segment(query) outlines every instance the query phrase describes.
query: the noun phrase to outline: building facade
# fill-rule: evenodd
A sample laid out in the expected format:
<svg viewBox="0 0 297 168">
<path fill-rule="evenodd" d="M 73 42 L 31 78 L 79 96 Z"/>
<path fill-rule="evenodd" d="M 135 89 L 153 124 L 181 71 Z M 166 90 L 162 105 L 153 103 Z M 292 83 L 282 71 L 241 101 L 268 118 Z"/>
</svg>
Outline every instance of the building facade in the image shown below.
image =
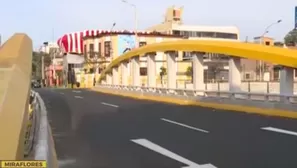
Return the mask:
<svg viewBox="0 0 297 168">
<path fill-rule="evenodd" d="M 164 41 L 170 41 L 179 40 L 183 37 L 176 35 L 164 34 L 153 32 L 137 32 L 137 41 L 135 37 L 135 32 L 123 31 L 112 31 L 114 32 L 101 33 L 101 34 L 85 36 L 83 41 L 84 51 L 84 57 L 87 63 L 84 68 L 86 73 L 94 73 L 99 75 L 109 64 L 113 60 L 117 58 L 127 52 L 134 49 L 138 46 L 141 47 L 147 45 Z M 156 58 L 157 62 L 156 67 L 157 74 L 160 74 L 162 67 L 166 68 L 166 58 L 164 52 L 157 52 Z M 144 56 L 140 58 L 140 74 L 142 78 L 143 83 L 145 84 L 147 73 L 147 66 L 146 57 Z M 130 64 L 128 64 L 129 73 L 132 72 Z M 182 60 L 181 56 L 179 59 L 177 60 Z"/>
<path fill-rule="evenodd" d="M 160 24 L 152 26 L 147 29 L 149 31 L 154 31 L 176 35 L 180 36 L 184 39 L 197 40 L 214 40 L 235 41 L 239 41 L 239 29 L 234 26 L 207 26 L 187 25 L 183 23 L 183 19 L 182 15 L 184 10 L 182 7 L 178 8 L 173 6 L 173 7 L 168 8 L 166 12 L 164 21 Z M 205 81 L 210 82 L 218 81 L 223 81 L 228 79 L 228 64 L 229 56 L 221 54 L 215 53 L 206 53 L 204 57 L 205 72 Z M 179 55 L 182 55 L 184 62 L 184 67 L 191 67 L 191 54 L 188 52 L 179 52 Z"/>
</svg>

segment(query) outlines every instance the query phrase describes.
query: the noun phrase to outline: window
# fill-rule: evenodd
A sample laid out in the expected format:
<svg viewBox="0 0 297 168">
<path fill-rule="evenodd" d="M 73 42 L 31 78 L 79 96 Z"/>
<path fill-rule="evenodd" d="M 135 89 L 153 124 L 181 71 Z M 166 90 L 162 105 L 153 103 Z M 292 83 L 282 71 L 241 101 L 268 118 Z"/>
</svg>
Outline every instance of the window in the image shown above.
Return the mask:
<svg viewBox="0 0 297 168">
<path fill-rule="evenodd" d="M 245 76 L 245 78 L 246 80 L 250 80 L 251 78 L 251 77 L 250 73 L 246 73 Z"/>
<path fill-rule="evenodd" d="M 87 55 L 87 45 L 85 43 L 84 47 L 83 51 L 84 49 L 84 56 L 86 59 Z"/>
<path fill-rule="evenodd" d="M 140 42 L 139 44 L 139 48 L 140 47 L 147 45 L 147 42 Z"/>
<path fill-rule="evenodd" d="M 201 32 L 201 37 L 209 37 L 214 38 L 215 37 L 215 33 L 213 32 Z"/>
<path fill-rule="evenodd" d="M 189 32 L 187 31 L 183 31 L 182 34 L 183 36 L 188 37 L 189 37 Z"/>
<path fill-rule="evenodd" d="M 265 45 L 270 46 L 270 42 L 268 40 L 267 42 L 266 40 Z"/>
<path fill-rule="evenodd" d="M 89 44 L 89 55 L 90 53 L 89 57 L 91 58 L 94 58 L 94 54 L 95 56 L 94 51 L 94 44 Z"/>
<path fill-rule="evenodd" d="M 147 67 L 140 67 L 140 76 L 147 76 Z"/>
<path fill-rule="evenodd" d="M 98 46 L 98 57 L 101 57 L 101 43 L 99 41 Z"/>
<path fill-rule="evenodd" d="M 232 39 L 237 39 L 238 38 L 237 34 L 229 33 L 216 33 L 216 38 Z"/>
<path fill-rule="evenodd" d="M 192 57 L 191 52 L 183 52 L 183 60 L 190 60 Z"/>
<path fill-rule="evenodd" d="M 105 41 L 104 44 L 104 56 L 106 57 L 110 57 L 111 55 L 111 42 L 109 41 Z"/>
<path fill-rule="evenodd" d="M 181 32 L 177 30 L 173 30 L 172 34 L 173 32 L 173 35 L 180 35 L 181 33 Z"/>
</svg>

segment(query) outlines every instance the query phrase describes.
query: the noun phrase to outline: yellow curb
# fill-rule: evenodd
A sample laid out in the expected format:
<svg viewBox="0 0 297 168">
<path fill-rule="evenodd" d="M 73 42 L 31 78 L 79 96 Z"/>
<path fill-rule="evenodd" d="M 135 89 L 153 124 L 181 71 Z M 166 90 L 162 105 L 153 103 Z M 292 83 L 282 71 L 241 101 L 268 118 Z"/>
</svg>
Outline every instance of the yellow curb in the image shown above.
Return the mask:
<svg viewBox="0 0 297 168">
<path fill-rule="evenodd" d="M 285 117 L 290 118 L 297 119 L 297 112 L 293 111 L 274 109 L 269 109 L 256 107 L 252 107 L 239 105 L 224 104 L 212 103 L 195 101 L 191 100 L 187 100 L 176 98 L 162 97 L 154 96 L 142 95 L 138 95 L 131 93 L 120 93 L 109 91 L 105 89 L 98 89 L 92 88 L 91 90 L 103 93 L 115 95 L 137 99 L 148 100 L 168 103 L 182 105 L 191 105 L 205 107 L 224 110 L 227 110 L 235 112 L 243 112 L 257 114 L 270 116 Z"/>
</svg>

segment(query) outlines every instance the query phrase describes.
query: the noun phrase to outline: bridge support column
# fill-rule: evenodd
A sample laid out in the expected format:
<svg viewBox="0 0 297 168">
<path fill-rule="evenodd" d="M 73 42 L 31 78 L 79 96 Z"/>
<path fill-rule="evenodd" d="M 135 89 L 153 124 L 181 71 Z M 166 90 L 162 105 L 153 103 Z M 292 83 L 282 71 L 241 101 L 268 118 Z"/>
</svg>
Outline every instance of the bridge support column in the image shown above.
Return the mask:
<svg viewBox="0 0 297 168">
<path fill-rule="evenodd" d="M 203 59 L 203 55 L 206 53 L 200 52 L 192 52 L 192 58 L 193 66 L 192 64 L 193 72 L 193 89 L 196 90 L 204 90 L 204 74 Z"/>
<path fill-rule="evenodd" d="M 147 86 L 150 87 L 156 87 L 156 65 L 155 58 L 156 54 L 154 53 L 148 53 L 147 56 Z"/>
<path fill-rule="evenodd" d="M 229 91 L 233 92 L 237 92 L 241 91 L 241 81 L 240 62 L 240 58 L 238 57 L 231 57 L 229 60 Z"/>
<path fill-rule="evenodd" d="M 106 76 L 106 81 L 107 85 L 111 85 L 112 83 L 112 74 L 111 73 L 107 73 Z"/>
<path fill-rule="evenodd" d="M 120 66 L 121 66 L 121 84 L 125 86 L 129 85 L 128 84 L 128 76 L 129 78 L 128 69 L 128 62 L 122 62 Z"/>
<path fill-rule="evenodd" d="M 131 63 L 132 61 L 132 85 L 135 86 L 140 86 L 140 65 L 139 56 L 135 57 L 133 57 Z"/>
<path fill-rule="evenodd" d="M 290 67 L 282 67 L 280 71 L 280 93 L 281 95 L 292 96 L 294 93 L 294 69 Z"/>
<path fill-rule="evenodd" d="M 119 76 L 118 67 L 113 67 L 112 70 L 112 84 L 115 85 L 119 85 Z"/>
<path fill-rule="evenodd" d="M 168 51 L 166 52 L 167 68 L 167 88 L 170 89 L 176 89 L 176 73 L 177 69 L 176 64 L 177 64 L 176 61 L 177 52 L 173 51 Z"/>
</svg>

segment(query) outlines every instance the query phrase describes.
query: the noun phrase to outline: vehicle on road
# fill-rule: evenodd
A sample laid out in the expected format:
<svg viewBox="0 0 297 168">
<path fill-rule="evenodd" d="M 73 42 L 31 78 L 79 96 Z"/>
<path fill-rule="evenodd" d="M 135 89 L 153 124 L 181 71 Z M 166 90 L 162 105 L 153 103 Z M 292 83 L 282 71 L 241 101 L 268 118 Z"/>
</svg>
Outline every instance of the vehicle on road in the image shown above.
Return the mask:
<svg viewBox="0 0 297 168">
<path fill-rule="evenodd" d="M 41 86 L 40 82 L 39 82 L 36 80 L 31 80 L 31 87 L 34 88 L 41 88 Z"/>
</svg>

